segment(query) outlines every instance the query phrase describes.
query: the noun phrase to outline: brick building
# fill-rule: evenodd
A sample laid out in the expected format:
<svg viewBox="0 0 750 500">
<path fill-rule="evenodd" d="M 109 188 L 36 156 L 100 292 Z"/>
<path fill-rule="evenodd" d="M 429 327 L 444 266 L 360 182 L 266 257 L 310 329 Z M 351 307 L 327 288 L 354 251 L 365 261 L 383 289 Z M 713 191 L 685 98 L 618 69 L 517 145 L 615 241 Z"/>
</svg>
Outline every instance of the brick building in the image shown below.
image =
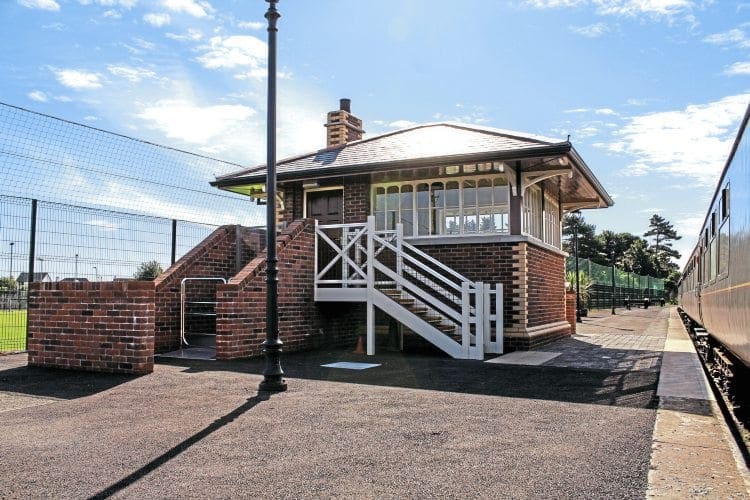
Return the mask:
<svg viewBox="0 0 750 500">
<path fill-rule="evenodd" d="M 456 358 L 483 359 L 487 354 L 534 347 L 570 334 L 564 287 L 565 254 L 561 248 L 561 218 L 569 210 L 612 206 L 610 197 L 569 142 L 491 128 L 449 123 L 426 124 L 363 140 L 362 121 L 350 114 L 350 101 L 343 99 L 339 110 L 327 113 L 327 148 L 278 162 L 278 209 L 282 230 L 278 238 L 279 280 L 279 331 L 286 352 L 336 345 L 353 348 L 359 336 L 367 339 L 367 352 L 430 344 Z M 184 346 L 205 346 L 218 360 L 260 355 L 265 334 L 265 230 L 222 226 L 152 282 L 94 283 L 32 283 L 29 299 L 29 365 L 135 373 L 151 372 L 155 353 L 184 352 Z M 212 185 L 265 201 L 265 165 L 218 177 Z"/>
<path fill-rule="evenodd" d="M 569 141 L 558 141 L 538 136 L 478 126 L 450 123 L 425 124 L 363 140 L 363 122 L 351 114 L 349 99 L 341 99 L 340 109 L 327 114 L 327 148 L 277 162 L 278 212 L 282 223 L 314 219 L 320 224 L 315 233 L 317 252 L 314 272 L 314 296 L 317 308 L 329 323 L 366 326 L 369 353 L 379 344 L 401 346 L 410 333 L 419 335 L 455 357 L 480 357 L 487 352 L 530 348 L 569 334 L 571 328 L 565 317 L 564 268 L 565 253 L 561 250 L 561 220 L 565 212 L 582 208 L 605 208 L 614 203 Z M 265 165 L 218 177 L 213 186 L 263 200 L 265 191 Z M 379 333 L 390 342 L 378 342 Z M 368 266 L 369 258 L 381 261 Z M 366 237 L 373 230 L 375 241 Z"/>
</svg>

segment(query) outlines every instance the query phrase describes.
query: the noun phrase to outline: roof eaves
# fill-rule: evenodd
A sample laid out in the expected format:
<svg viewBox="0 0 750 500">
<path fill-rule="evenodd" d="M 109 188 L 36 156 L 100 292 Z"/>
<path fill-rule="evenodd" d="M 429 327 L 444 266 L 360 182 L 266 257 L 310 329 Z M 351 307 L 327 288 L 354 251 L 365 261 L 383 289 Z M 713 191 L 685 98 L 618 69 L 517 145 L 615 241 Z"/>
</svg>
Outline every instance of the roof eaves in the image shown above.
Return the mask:
<svg viewBox="0 0 750 500">
<path fill-rule="evenodd" d="M 302 171 L 282 172 L 277 175 L 277 181 L 286 181 L 301 180 L 311 178 L 330 177 L 344 175 L 352 175 L 390 170 L 398 170 L 406 168 L 416 168 L 457 163 L 466 163 L 480 161 L 486 161 L 517 160 L 542 156 L 566 154 L 573 148 L 569 142 L 561 142 L 561 143 L 537 146 L 523 149 L 491 151 L 476 153 L 391 161 L 354 164 L 341 167 L 332 167 L 313 168 Z M 221 188 L 265 181 L 265 171 L 257 174 L 214 181 L 212 185 Z"/>
<path fill-rule="evenodd" d="M 586 163 L 575 149 L 576 148 L 571 147 L 570 154 L 576 164 L 583 175 L 594 188 L 606 203 L 608 207 L 614 206 L 614 201 L 592 172 Z"/>
</svg>

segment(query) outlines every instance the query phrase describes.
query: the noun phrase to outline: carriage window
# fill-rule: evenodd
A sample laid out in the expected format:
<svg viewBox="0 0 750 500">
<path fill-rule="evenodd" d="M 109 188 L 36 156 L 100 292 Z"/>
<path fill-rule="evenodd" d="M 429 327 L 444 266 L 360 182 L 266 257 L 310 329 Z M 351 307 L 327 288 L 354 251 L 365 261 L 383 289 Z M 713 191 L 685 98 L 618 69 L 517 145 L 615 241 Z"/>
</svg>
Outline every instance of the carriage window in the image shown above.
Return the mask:
<svg viewBox="0 0 750 500">
<path fill-rule="evenodd" d="M 729 186 L 727 185 L 722 191 L 721 206 L 721 210 L 722 220 L 727 218 L 729 215 L 729 204 L 730 200 L 729 195 Z"/>
<path fill-rule="evenodd" d="M 730 230 L 729 220 L 725 220 L 719 231 L 718 242 L 718 274 L 723 275 L 727 274 L 728 270 L 730 247 Z"/>
</svg>

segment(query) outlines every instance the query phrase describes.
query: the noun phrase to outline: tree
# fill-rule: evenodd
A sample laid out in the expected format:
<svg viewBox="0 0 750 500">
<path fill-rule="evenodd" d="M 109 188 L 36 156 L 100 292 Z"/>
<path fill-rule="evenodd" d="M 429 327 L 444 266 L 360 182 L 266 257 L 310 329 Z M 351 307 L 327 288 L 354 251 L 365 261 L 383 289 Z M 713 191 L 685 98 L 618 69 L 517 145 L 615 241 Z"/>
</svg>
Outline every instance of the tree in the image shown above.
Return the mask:
<svg viewBox="0 0 750 500">
<path fill-rule="evenodd" d="M 569 238 L 563 244 L 563 250 L 572 255 L 575 253 L 573 247 L 573 237 L 577 228 L 578 250 L 578 257 L 583 259 L 586 258 L 594 260 L 601 259 L 602 250 L 600 244 L 595 235 L 596 225 L 586 223 L 580 214 L 568 213 L 563 220 L 562 234 Z"/>
<path fill-rule="evenodd" d="M 158 276 L 163 273 L 163 269 L 161 265 L 158 261 L 153 260 L 148 262 L 141 263 L 137 271 L 134 276 L 136 280 L 153 280 Z"/>
<path fill-rule="evenodd" d="M 680 253 L 676 250 L 672 248 L 672 242 L 681 239 L 677 234 L 671 223 L 656 213 L 650 219 L 649 226 L 649 230 L 644 233 L 644 237 L 654 237 L 654 244 L 652 245 L 656 275 L 663 278 L 667 276 L 671 270 L 671 259 L 680 259 Z"/>
<path fill-rule="evenodd" d="M 623 258 L 623 265 L 626 270 L 641 275 L 650 275 L 654 274 L 654 267 L 653 252 L 648 248 L 648 243 L 645 239 L 637 238 L 624 253 Z"/>
<path fill-rule="evenodd" d="M 15 279 L 11 277 L 0 277 L 0 291 L 5 292 L 11 292 L 15 291 L 18 285 Z"/>
</svg>

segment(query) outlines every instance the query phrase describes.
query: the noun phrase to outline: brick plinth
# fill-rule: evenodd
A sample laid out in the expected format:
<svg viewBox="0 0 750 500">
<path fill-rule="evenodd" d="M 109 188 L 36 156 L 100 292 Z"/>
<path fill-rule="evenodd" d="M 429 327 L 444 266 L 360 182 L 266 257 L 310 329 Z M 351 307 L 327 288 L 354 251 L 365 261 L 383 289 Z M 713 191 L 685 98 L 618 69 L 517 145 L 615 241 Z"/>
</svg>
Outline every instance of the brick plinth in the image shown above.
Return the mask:
<svg viewBox="0 0 750 500">
<path fill-rule="evenodd" d="M 29 329 L 28 352 L 28 365 L 78 370 L 138 374 L 150 373 L 153 369 L 155 308 L 154 303 L 154 283 L 146 281 L 132 282 L 32 283 L 30 288 L 28 315 Z"/>
<path fill-rule="evenodd" d="M 570 334 L 570 329 L 566 322 L 564 270 L 564 255 L 529 240 L 525 241 L 426 245 L 420 243 L 419 248 L 441 262 L 472 280 L 492 284 L 503 283 L 504 329 L 505 335 L 504 346 L 506 351 L 526 350 L 546 344 Z"/>
</svg>

